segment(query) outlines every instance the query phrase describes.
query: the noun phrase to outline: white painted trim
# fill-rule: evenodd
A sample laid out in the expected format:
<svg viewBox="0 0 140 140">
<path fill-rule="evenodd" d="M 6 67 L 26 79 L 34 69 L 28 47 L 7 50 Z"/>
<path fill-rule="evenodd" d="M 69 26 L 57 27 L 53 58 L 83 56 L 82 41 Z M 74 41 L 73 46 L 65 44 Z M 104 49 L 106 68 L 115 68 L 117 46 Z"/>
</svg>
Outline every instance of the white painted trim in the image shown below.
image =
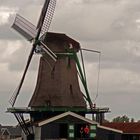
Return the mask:
<svg viewBox="0 0 140 140">
<path fill-rule="evenodd" d="M 47 124 L 62 118 L 69 115 L 77 118 L 91 124 L 95 124 L 98 125 L 98 123 L 89 119 L 86 118 L 75 113 L 68 111 L 70 112 L 63 113 L 54 117 L 47 119 L 38 123 L 37 125 L 40 126 Z"/>
<path fill-rule="evenodd" d="M 9 134 L 10 137 L 11 134 L 8 129 L 8 128 L 1 128 L 1 132 L 2 130 L 3 129 L 2 136 L 6 130 Z"/>
<path fill-rule="evenodd" d="M 98 129 L 99 128 L 111 131 L 119 133 L 121 133 L 122 135 L 123 131 L 116 129 L 104 126 L 98 125 Z"/>
<path fill-rule="evenodd" d="M 41 127 L 34 127 L 35 136 L 35 140 L 41 140 Z"/>
</svg>

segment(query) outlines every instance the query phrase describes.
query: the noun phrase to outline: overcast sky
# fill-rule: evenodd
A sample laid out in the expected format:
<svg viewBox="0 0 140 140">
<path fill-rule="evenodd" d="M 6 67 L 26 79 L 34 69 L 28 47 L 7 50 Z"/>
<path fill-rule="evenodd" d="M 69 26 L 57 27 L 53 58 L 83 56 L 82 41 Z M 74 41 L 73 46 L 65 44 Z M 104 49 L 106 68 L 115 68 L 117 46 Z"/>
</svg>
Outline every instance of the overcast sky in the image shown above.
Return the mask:
<svg viewBox="0 0 140 140">
<path fill-rule="evenodd" d="M 140 64 L 139 66 L 140 60 L 140 0 L 57 0 L 57 4 L 54 17 L 50 29 L 50 31 L 65 33 L 74 39 L 80 42 L 82 47 L 97 50 L 102 52 L 101 59 L 101 66 L 99 86 L 99 94 L 96 102 L 98 106 L 105 107 L 110 107 L 111 113 L 106 116 L 110 119 L 116 116 L 123 115 L 125 114 L 136 119 L 140 119 Z M 16 124 L 15 118 L 10 114 L 5 113 L 7 107 L 10 107 L 8 101 L 19 83 L 31 46 L 31 44 L 13 30 L 10 28 L 14 20 L 15 14 L 18 13 L 36 25 L 44 0 L 0 0 L 1 5 L 0 6 L 0 123 L 5 124 Z M 26 80 L 17 102 L 15 106 L 27 106 L 34 89 L 34 87 L 36 80 L 39 56 L 35 55 L 26 78 Z M 84 53 L 85 62 L 89 89 L 93 101 L 95 99 L 97 92 L 98 62 L 99 58 L 98 54 L 88 53 Z"/>
</svg>

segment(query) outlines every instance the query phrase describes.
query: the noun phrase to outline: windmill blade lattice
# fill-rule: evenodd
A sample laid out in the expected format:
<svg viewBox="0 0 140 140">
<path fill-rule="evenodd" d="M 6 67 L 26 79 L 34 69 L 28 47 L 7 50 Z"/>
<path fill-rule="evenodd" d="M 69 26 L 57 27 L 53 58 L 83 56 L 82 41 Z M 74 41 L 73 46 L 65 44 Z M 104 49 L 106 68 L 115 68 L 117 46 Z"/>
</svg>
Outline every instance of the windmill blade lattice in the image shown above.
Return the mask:
<svg viewBox="0 0 140 140">
<path fill-rule="evenodd" d="M 47 4 L 46 2 L 44 5 L 45 6 L 47 6 L 45 7 L 42 9 L 42 13 L 44 13 L 45 13 L 44 18 L 44 21 L 42 16 L 44 15 L 41 14 L 38 24 L 37 28 L 40 28 L 41 25 L 41 32 L 40 37 L 46 33 L 48 32 L 50 26 L 54 13 L 56 5 L 56 0 L 48 0 L 50 1 L 48 5 Z M 46 14 L 44 10 L 46 9 L 47 10 L 46 12 Z M 47 9 L 45 8 L 47 7 Z"/>
<path fill-rule="evenodd" d="M 12 106 L 13 106 L 18 95 L 17 94 L 17 90 L 19 89 L 19 85 L 15 90 L 11 98 L 10 98 L 9 102 L 11 105 Z"/>
</svg>

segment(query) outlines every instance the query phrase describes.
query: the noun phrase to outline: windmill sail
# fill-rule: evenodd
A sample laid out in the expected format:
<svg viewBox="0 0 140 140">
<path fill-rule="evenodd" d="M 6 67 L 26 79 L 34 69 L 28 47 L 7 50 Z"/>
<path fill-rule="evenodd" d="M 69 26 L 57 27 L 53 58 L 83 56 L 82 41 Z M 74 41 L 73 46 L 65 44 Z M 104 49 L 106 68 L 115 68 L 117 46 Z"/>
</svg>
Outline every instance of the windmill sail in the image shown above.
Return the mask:
<svg viewBox="0 0 140 140">
<path fill-rule="evenodd" d="M 37 25 L 37 29 L 42 27 L 42 23 L 44 22 L 44 18 L 46 15 L 47 10 L 49 5 L 50 0 L 45 0 L 45 2 L 41 12 L 39 20 Z"/>
<path fill-rule="evenodd" d="M 18 87 L 16 92 L 12 97 L 9 102 L 10 102 L 13 107 L 15 103 L 20 91 L 22 86 L 28 69 L 32 59 L 34 51 L 36 51 L 35 50 L 39 43 L 40 44 L 42 45 L 41 47 L 55 62 L 57 57 L 51 50 L 48 49 L 46 45 L 44 45 L 40 39 L 40 38 L 43 34 L 44 37 L 46 32 L 47 33 L 52 19 L 55 8 L 56 2 L 56 0 L 45 0 L 45 3 L 42 10 L 40 18 L 38 23 L 37 30 L 34 25 L 22 17 L 18 15 L 17 15 L 14 23 L 12 27 L 27 39 L 27 40 L 32 41 L 34 39 L 35 39 L 29 56 L 28 59 L 24 72 Z M 42 37 L 41 39 L 43 39 Z"/>
<path fill-rule="evenodd" d="M 14 22 L 12 26 L 12 28 L 13 28 L 18 32 L 29 41 L 32 41 L 35 37 L 37 33 L 37 30 L 35 26 L 27 20 L 21 16 L 17 14 Z"/>
<path fill-rule="evenodd" d="M 47 33 L 49 29 L 52 19 L 55 9 L 56 4 L 56 0 L 45 0 L 45 3 L 43 9 L 42 7 L 42 11 L 38 22 L 37 29 L 41 29 L 41 36 L 45 34 L 43 33 Z"/>
<path fill-rule="evenodd" d="M 17 96 L 18 96 L 23 83 L 28 69 L 33 55 L 34 50 L 36 46 L 33 45 L 32 50 L 31 48 L 30 54 L 28 58 L 26 66 L 22 77 L 16 92 L 12 98 L 11 98 L 9 102 L 10 102 L 12 106 L 14 106 Z"/>
<path fill-rule="evenodd" d="M 41 46 L 40 47 L 52 58 L 55 62 L 57 59 L 57 57 L 54 52 L 53 54 L 53 50 L 52 52 L 41 40 L 40 44 L 41 42 Z"/>
</svg>

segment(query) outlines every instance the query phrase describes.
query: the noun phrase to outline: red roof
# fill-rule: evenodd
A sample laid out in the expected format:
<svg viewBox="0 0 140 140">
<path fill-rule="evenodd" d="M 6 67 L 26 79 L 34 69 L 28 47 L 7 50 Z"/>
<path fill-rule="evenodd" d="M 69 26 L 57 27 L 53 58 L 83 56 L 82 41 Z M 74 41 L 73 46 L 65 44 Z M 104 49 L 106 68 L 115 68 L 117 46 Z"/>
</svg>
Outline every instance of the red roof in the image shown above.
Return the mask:
<svg viewBox="0 0 140 140">
<path fill-rule="evenodd" d="M 123 131 L 123 133 L 128 133 L 132 134 L 136 133 L 140 133 L 140 123 L 136 123 L 138 122 L 134 123 L 107 123 L 101 124 L 104 126 L 115 129 Z"/>
</svg>

